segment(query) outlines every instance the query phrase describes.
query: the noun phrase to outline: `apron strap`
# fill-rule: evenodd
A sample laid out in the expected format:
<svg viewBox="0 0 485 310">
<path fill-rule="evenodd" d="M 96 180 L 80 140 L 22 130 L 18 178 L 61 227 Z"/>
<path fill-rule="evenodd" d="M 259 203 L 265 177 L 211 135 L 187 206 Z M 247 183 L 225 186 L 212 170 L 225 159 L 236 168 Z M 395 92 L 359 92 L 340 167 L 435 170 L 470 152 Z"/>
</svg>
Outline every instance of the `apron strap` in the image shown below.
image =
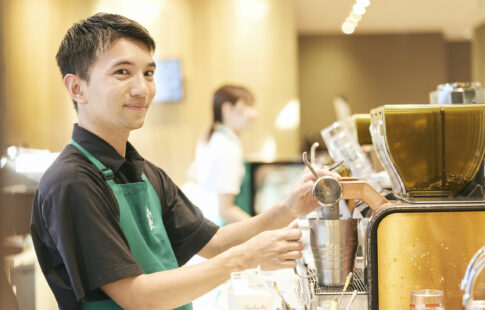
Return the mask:
<svg viewBox="0 0 485 310">
<path fill-rule="evenodd" d="M 108 168 L 95 157 L 90 153 L 82 146 L 74 140 L 71 140 L 71 143 L 89 159 L 103 175 L 103 176 L 107 183 L 112 184 L 110 183 L 114 183 L 113 178 L 114 180 L 114 174 L 112 170 Z"/>
<path fill-rule="evenodd" d="M 111 184 L 115 184 L 113 178 L 114 180 L 114 174 L 112 170 L 108 168 L 100 161 L 90 153 L 82 146 L 74 140 L 72 138 L 71 143 L 89 159 L 103 175 L 104 178 L 107 183 L 111 185 Z M 143 182 L 149 182 L 143 171 L 141 177 Z"/>
</svg>

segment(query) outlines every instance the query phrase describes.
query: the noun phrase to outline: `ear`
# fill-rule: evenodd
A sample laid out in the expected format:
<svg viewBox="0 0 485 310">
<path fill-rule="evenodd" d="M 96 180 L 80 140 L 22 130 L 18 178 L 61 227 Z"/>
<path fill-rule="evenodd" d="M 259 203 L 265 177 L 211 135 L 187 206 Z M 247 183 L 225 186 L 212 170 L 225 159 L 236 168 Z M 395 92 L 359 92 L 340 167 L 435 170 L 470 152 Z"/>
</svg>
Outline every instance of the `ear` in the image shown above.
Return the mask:
<svg viewBox="0 0 485 310">
<path fill-rule="evenodd" d="M 228 115 L 232 111 L 233 107 L 233 104 L 231 103 L 232 102 L 226 101 L 222 103 L 221 107 L 221 111 L 223 118 Z"/>
<path fill-rule="evenodd" d="M 64 84 L 66 88 L 70 95 L 71 99 L 75 101 L 79 104 L 81 104 L 85 102 L 82 85 L 83 81 L 80 77 L 74 74 L 66 74 L 64 77 Z"/>
</svg>

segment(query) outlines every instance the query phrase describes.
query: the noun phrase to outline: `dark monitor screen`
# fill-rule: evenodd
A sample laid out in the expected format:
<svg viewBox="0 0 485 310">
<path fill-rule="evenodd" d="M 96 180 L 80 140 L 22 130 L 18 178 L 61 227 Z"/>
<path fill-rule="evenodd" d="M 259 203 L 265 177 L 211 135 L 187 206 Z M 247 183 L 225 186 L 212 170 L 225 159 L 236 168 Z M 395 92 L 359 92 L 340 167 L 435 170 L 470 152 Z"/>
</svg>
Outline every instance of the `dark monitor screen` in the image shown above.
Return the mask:
<svg viewBox="0 0 485 310">
<path fill-rule="evenodd" d="M 278 202 L 290 196 L 293 187 L 299 180 L 303 173 L 305 165 L 301 162 L 274 162 L 270 163 L 254 162 L 251 165 L 252 199 L 252 206 L 254 214 L 258 214 L 274 205 Z"/>
<path fill-rule="evenodd" d="M 156 67 L 154 78 L 157 90 L 156 94 L 153 100 L 156 103 L 177 102 L 182 100 L 184 96 L 183 77 L 181 62 L 179 59 L 160 59 L 156 61 Z"/>
</svg>

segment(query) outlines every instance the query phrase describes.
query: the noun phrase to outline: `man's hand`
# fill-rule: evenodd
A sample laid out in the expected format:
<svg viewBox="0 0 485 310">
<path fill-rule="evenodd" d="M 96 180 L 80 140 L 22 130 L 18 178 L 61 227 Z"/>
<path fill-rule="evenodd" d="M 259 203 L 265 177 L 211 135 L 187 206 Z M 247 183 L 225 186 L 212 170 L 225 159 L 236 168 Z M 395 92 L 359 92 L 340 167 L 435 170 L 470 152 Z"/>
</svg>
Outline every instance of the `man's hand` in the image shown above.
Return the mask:
<svg viewBox="0 0 485 310">
<path fill-rule="evenodd" d="M 294 187 L 292 193 L 288 199 L 280 201 L 275 205 L 254 217 L 221 227 L 208 243 L 199 251 L 198 255 L 207 258 L 211 258 L 227 250 L 233 250 L 238 252 L 233 256 L 238 257 L 247 254 L 235 246 L 242 245 L 246 246 L 247 243 L 254 243 L 263 250 L 270 256 L 275 257 L 269 251 L 289 251 L 288 246 L 296 246 L 287 240 L 298 240 L 301 234 L 298 230 L 288 228 L 281 230 L 271 230 L 274 229 L 280 229 L 286 226 L 298 217 L 310 213 L 318 204 L 312 194 L 312 190 L 313 184 L 316 179 L 312 174 L 306 173 Z M 285 265 L 284 260 L 289 259 L 296 259 L 287 252 L 288 256 L 280 262 L 272 262 L 273 267 L 269 266 L 270 269 L 279 268 L 292 268 L 294 261 Z M 322 176 L 327 175 L 334 177 L 340 180 L 340 176 L 325 169 L 316 169 L 317 174 Z M 254 262 L 252 267 L 246 266 L 248 261 L 242 256 L 240 260 L 237 260 L 241 270 L 258 266 Z M 295 250 L 294 247 L 289 250 Z M 250 253 L 254 254 L 251 249 Z"/>
<path fill-rule="evenodd" d="M 302 234 L 295 224 L 294 225 L 278 230 L 265 231 L 255 236 L 239 246 L 238 246 L 245 261 L 246 268 L 255 268 L 259 266 L 264 270 L 275 270 L 285 268 L 294 268 L 296 264 L 295 260 L 302 257 L 301 251 L 303 250 L 304 246 L 303 242 L 299 241 Z"/>
<path fill-rule="evenodd" d="M 305 215 L 309 213 L 319 205 L 317 201 L 313 198 L 312 191 L 313 185 L 316 180 L 315 176 L 312 173 L 308 172 L 303 175 L 299 181 L 293 188 L 291 196 L 286 200 L 285 204 L 288 212 L 295 218 Z M 342 178 L 336 173 L 331 172 L 326 169 L 315 169 L 316 173 L 320 176 L 331 176 L 339 180 Z"/>
</svg>

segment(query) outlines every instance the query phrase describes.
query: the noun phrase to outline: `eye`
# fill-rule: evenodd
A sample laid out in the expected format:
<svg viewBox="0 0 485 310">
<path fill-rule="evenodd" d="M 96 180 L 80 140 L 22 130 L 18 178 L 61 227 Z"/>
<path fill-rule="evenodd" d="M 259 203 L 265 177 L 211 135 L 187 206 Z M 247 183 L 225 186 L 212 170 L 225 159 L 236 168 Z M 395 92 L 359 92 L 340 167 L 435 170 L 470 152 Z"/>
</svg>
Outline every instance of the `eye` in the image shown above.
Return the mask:
<svg viewBox="0 0 485 310">
<path fill-rule="evenodd" d="M 124 69 L 120 69 L 116 71 L 115 70 L 115 74 L 120 75 L 126 75 L 128 74 L 128 70 Z"/>
<path fill-rule="evenodd" d="M 154 70 L 149 70 L 147 71 L 146 71 L 144 75 L 148 77 L 153 77 L 154 73 Z"/>
</svg>

